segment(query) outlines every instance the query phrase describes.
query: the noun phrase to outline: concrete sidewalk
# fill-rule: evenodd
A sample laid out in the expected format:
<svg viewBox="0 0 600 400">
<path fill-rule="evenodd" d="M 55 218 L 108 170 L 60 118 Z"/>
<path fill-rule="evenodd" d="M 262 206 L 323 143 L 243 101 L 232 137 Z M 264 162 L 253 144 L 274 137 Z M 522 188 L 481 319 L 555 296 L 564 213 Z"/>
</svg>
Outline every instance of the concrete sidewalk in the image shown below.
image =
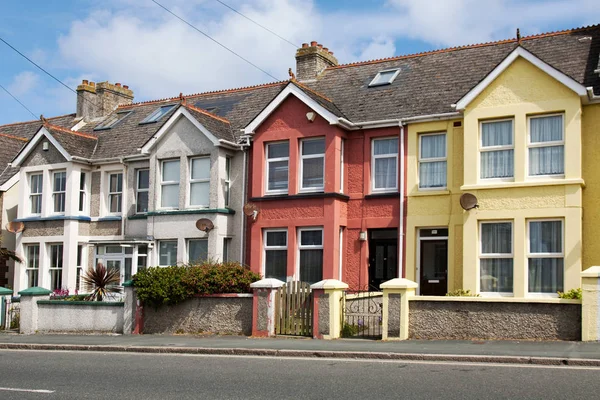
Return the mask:
<svg viewBox="0 0 600 400">
<path fill-rule="evenodd" d="M 214 354 L 239 355 L 255 355 L 289 357 L 320 357 L 412 360 L 513 363 L 524 364 L 600 366 L 600 343 L 580 342 L 489 341 L 429 341 L 413 340 L 398 342 L 387 342 L 353 339 L 343 339 L 331 341 L 284 337 L 272 338 L 251 338 L 235 336 L 139 335 L 34 335 L 0 334 L 0 349 L 70 350 L 85 351 L 107 351 L 163 353 Z"/>
</svg>

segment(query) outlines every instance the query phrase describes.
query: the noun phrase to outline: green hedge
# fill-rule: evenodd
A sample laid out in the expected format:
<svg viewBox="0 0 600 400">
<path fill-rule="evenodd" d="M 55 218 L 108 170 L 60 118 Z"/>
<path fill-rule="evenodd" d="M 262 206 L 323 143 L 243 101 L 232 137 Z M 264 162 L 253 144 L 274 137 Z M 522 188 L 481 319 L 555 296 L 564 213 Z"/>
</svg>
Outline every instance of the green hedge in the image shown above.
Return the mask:
<svg viewBox="0 0 600 400">
<path fill-rule="evenodd" d="M 250 284 L 261 279 L 260 275 L 251 271 L 246 267 L 236 262 L 224 263 L 206 262 L 202 264 L 186 266 L 157 267 L 147 268 L 140 271 L 133 277 L 133 282 L 138 298 L 146 305 L 157 307 L 164 305 L 174 305 L 196 295 L 206 295 L 228 293 L 250 293 Z"/>
</svg>

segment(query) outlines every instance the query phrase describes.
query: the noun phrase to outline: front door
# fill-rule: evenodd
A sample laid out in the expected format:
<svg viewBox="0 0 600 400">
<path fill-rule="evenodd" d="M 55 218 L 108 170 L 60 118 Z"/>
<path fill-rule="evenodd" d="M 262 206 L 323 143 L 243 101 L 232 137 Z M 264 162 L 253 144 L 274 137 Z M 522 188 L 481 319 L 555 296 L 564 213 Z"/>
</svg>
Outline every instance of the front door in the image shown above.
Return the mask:
<svg viewBox="0 0 600 400">
<path fill-rule="evenodd" d="M 397 229 L 378 229 L 369 231 L 369 290 L 380 291 L 380 284 L 387 281 L 398 277 L 398 238 Z"/>
<path fill-rule="evenodd" d="M 438 230 L 432 229 L 421 230 L 419 239 L 420 245 L 420 295 L 443 296 L 447 293 L 448 253 L 448 241 L 447 237 L 436 237 L 437 232 L 441 231 L 447 235 L 447 229 L 442 229 Z M 436 235 L 431 233 L 436 231 Z"/>
</svg>

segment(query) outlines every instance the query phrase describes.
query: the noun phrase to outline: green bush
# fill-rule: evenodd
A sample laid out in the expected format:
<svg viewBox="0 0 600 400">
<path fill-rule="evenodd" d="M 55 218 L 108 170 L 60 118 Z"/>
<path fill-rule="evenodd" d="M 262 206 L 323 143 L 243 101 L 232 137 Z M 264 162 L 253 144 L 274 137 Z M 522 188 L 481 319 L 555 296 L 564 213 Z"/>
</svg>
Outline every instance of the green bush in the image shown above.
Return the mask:
<svg viewBox="0 0 600 400">
<path fill-rule="evenodd" d="M 196 295 L 205 295 L 227 293 L 250 293 L 250 283 L 260 280 L 260 275 L 251 271 L 239 263 L 219 263 L 209 261 L 196 265 L 146 268 L 140 271 L 132 278 L 138 297 L 144 304 L 156 307 L 176 304 Z"/>
<path fill-rule="evenodd" d="M 352 324 L 344 323 L 342 328 L 341 331 L 341 337 L 344 338 L 350 338 L 356 336 L 359 332 L 359 326 L 357 325 Z"/>
<path fill-rule="evenodd" d="M 479 294 L 473 294 L 468 290 L 458 289 L 447 293 L 446 296 L 457 297 L 480 297 Z"/>
<path fill-rule="evenodd" d="M 558 293 L 558 297 L 564 299 L 582 299 L 582 291 L 581 287 L 576 289 L 572 289 L 566 292 L 556 292 Z"/>
</svg>

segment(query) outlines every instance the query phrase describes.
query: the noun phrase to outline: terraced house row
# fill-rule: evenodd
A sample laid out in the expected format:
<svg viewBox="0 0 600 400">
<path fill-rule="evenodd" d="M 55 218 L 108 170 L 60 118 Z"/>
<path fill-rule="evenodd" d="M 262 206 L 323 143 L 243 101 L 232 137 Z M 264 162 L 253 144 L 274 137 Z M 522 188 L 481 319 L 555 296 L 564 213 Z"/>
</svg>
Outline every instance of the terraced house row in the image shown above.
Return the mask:
<svg viewBox="0 0 600 400">
<path fill-rule="evenodd" d="M 354 289 L 377 288 L 386 280 L 401 276 L 418 282 L 420 295 L 442 295 L 454 289 L 467 289 L 485 296 L 544 297 L 580 286 L 580 271 L 600 262 L 600 156 L 600 25 L 583 28 L 340 66 L 332 52 L 316 42 L 305 44 L 296 52 L 296 71 L 289 81 L 133 104 L 133 92 L 125 85 L 84 81 L 77 89 L 77 114 L 0 126 L 1 189 L 3 193 L 2 225 L 17 233 L 3 231 L 3 246 L 14 248 L 24 261 L 0 269 L 0 282 L 21 290 L 30 286 L 77 289 L 82 269 L 101 262 L 120 269 L 124 281 L 142 267 L 186 263 L 204 259 L 242 261 L 265 277 L 313 282 L 330 278 L 345 281 Z"/>
</svg>

